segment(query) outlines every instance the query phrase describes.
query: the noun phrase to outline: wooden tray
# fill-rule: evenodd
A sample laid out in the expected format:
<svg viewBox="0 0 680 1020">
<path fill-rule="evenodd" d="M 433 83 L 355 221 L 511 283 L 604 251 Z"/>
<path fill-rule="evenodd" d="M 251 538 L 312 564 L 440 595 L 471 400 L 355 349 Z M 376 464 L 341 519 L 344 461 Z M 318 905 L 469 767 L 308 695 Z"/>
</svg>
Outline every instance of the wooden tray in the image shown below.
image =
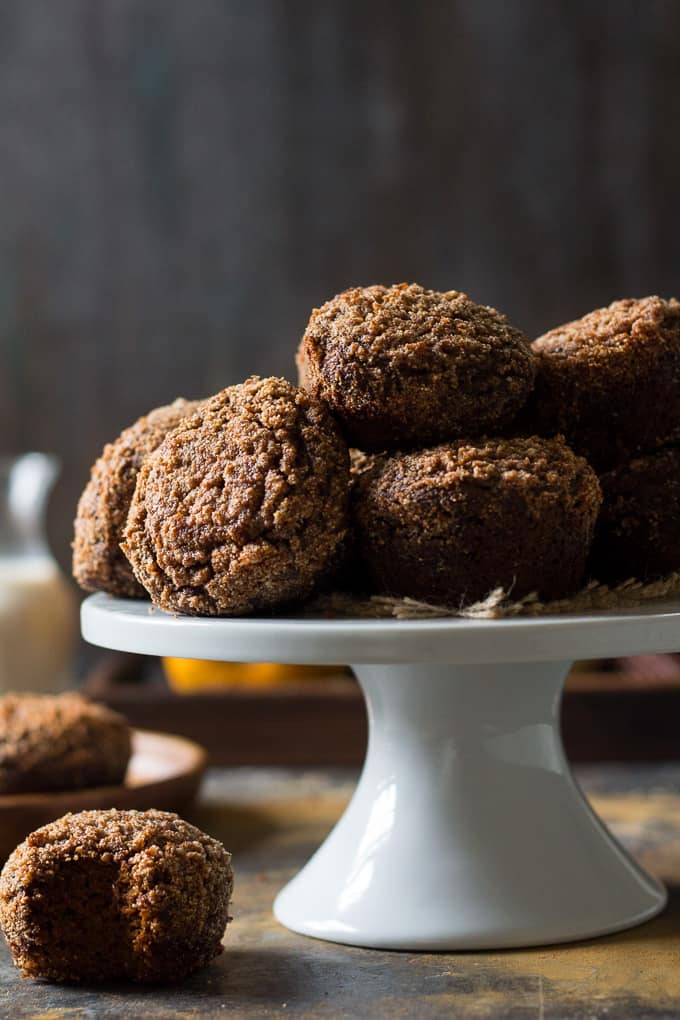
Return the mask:
<svg viewBox="0 0 680 1020">
<path fill-rule="evenodd" d="M 133 733 L 133 751 L 124 784 L 119 786 L 101 787 L 53 793 L 41 793 L 0 796 L 0 860 L 4 860 L 13 849 L 33 830 L 69 812 L 101 808 L 179 810 L 191 801 L 196 793 L 207 762 L 207 755 L 202 747 L 186 738 L 136 729 Z"/>
</svg>

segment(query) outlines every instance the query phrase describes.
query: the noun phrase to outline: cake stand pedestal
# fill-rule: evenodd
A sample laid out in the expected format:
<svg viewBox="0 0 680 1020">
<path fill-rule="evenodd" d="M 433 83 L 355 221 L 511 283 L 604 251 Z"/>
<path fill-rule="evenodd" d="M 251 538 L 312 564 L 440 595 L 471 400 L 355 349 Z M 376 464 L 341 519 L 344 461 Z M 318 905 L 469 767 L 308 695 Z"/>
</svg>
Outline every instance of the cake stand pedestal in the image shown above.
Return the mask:
<svg viewBox="0 0 680 1020">
<path fill-rule="evenodd" d="M 353 799 L 329 837 L 299 874 L 279 894 L 273 907 L 278 920 L 294 931 L 332 941 L 383 949 L 426 950 L 494 949 L 568 941 L 622 930 L 654 916 L 665 906 L 665 889 L 629 857 L 592 811 L 575 782 L 563 753 L 559 730 L 559 706 L 563 684 L 573 659 L 680 649 L 680 601 L 664 600 L 633 610 L 506 620 L 441 620 L 199 619 L 151 611 L 148 603 L 94 595 L 83 602 L 82 628 L 85 639 L 103 647 L 142 653 L 217 660 L 352 664 L 369 706 L 369 743 L 365 765 Z"/>
</svg>

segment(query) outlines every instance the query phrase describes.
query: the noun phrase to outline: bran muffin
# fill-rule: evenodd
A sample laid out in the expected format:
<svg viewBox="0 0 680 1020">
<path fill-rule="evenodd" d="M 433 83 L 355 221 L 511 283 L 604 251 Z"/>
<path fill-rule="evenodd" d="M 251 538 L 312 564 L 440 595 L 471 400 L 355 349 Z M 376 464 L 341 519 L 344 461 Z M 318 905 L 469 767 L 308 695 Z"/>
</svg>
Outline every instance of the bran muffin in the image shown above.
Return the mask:
<svg viewBox="0 0 680 1020">
<path fill-rule="evenodd" d="M 11 693 L 0 697 L 0 794 L 11 794 L 56 791 L 98 786 L 118 785 L 123 781 L 131 752 L 130 728 L 123 716 L 103 706 L 98 705 L 75 693 L 68 693 L 56 696 Z"/>
<path fill-rule="evenodd" d="M 33 832 L 10 856 L 0 876 L 0 923 L 15 963 L 25 975 L 60 981 L 96 981 L 123 978 L 141 982 L 175 982 L 208 963 L 221 952 L 233 883 L 230 856 L 221 844 L 174 814 L 153 810 L 144 812 L 109 810 L 70 814 Z"/>
<path fill-rule="evenodd" d="M 347 532 L 349 458 L 347 447 L 332 416 L 320 401 L 282 379 L 253 377 L 216 395 L 172 432 L 150 457 L 140 471 L 122 546 L 138 578 L 156 604 L 164 609 L 194 615 L 238 615 L 273 607 L 307 595 L 333 567 Z"/>
<path fill-rule="evenodd" d="M 587 458 L 599 473 L 666 444 L 671 437 L 680 433 L 680 302 L 653 296 L 640 299 L 621 300 L 550 331 L 531 345 L 538 356 L 536 386 L 531 403 L 532 418 L 540 434 L 562 433 L 574 450 Z"/>
<path fill-rule="evenodd" d="M 680 448 L 672 446 L 635 459 L 601 476 L 600 481 L 603 493 L 603 503 L 596 529 L 591 562 L 593 576 L 603 583 L 616 583 L 631 578 L 650 581 L 680 568 Z"/>
<path fill-rule="evenodd" d="M 313 312 L 299 347 L 297 359 L 300 383 L 330 406 L 351 442 L 367 451 L 431 443 L 464 435 L 476 435 L 505 426 L 519 410 L 533 387 L 535 360 L 527 339 L 495 309 L 474 304 L 466 295 L 455 291 L 440 293 L 405 283 L 389 287 L 375 286 L 348 289 Z"/>
<path fill-rule="evenodd" d="M 518 598 L 535 591 L 544 600 L 570 595 L 581 584 L 601 498 L 596 475 L 584 459 L 575 455 L 561 439 L 532 438 L 463 440 L 420 451 L 388 457 L 361 477 L 354 494 L 353 513 L 361 558 L 376 591 L 456 608 L 480 599 L 499 586 Z"/>
<path fill-rule="evenodd" d="M 104 591 L 120 597 L 142 597 L 145 591 L 136 580 L 129 564 L 120 548 L 120 544 L 135 486 L 137 474 L 145 459 L 180 421 L 198 407 L 198 402 L 191 402 L 180 398 L 170 405 L 155 409 L 125 430 L 116 441 L 107 445 L 92 469 L 91 476 L 78 504 L 73 547 L 73 576 L 85 591 Z"/>
</svg>

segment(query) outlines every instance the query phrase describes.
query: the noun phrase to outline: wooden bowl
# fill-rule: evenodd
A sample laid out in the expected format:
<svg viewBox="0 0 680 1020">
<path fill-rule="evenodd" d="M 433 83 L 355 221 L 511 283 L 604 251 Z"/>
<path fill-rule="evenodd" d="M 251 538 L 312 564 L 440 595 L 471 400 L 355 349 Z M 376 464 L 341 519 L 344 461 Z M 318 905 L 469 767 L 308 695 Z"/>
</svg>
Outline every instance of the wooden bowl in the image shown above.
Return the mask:
<svg viewBox="0 0 680 1020">
<path fill-rule="evenodd" d="M 182 737 L 135 729 L 132 735 L 132 754 L 124 783 L 118 786 L 98 787 L 52 793 L 38 793 L 0 796 L 0 862 L 31 832 L 67 813 L 90 809 L 151 809 L 178 810 L 191 801 L 197 792 L 207 761 L 206 751 L 197 744 Z"/>
</svg>

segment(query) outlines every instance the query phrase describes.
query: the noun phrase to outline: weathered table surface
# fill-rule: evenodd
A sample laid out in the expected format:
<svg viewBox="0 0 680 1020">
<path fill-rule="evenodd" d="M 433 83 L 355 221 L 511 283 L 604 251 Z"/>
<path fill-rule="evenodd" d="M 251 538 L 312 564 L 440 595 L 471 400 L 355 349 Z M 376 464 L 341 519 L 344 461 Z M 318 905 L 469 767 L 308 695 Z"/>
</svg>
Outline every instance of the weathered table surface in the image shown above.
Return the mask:
<svg viewBox="0 0 680 1020">
<path fill-rule="evenodd" d="M 224 954 L 208 968 L 174 989 L 145 989 L 130 985 L 96 988 L 64 987 L 19 978 L 3 945 L 0 951 L 0 1017 L 4 1020 L 65 1020 L 123 1018 L 265 1017 L 400 1018 L 461 1017 L 680 1018 L 680 765 L 624 767 L 611 765 L 581 769 L 579 773 L 590 798 L 622 841 L 670 887 L 670 906 L 660 918 L 627 933 L 568 946 L 506 952 L 442 954 L 391 953 L 342 947 L 295 936 L 274 922 L 270 909 L 275 892 L 310 854 L 340 814 L 356 778 L 350 773 L 270 770 L 214 770 L 206 780 L 200 804 L 191 813 L 191 819 L 222 840 L 233 852 L 238 882 Z"/>
</svg>

